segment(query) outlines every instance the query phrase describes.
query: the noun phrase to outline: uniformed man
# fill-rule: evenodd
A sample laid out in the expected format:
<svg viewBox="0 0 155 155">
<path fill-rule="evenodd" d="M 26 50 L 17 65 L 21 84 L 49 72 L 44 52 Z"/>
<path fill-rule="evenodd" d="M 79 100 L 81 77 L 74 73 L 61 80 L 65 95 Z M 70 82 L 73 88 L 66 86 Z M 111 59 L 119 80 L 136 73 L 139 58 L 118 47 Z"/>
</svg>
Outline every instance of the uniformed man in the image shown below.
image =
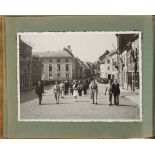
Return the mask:
<svg viewBox="0 0 155 155">
<path fill-rule="evenodd" d="M 96 82 L 95 83 L 95 79 L 93 79 L 90 85 L 90 90 L 91 94 L 92 104 L 97 104 L 97 100 L 98 90 L 98 86 Z"/>
<path fill-rule="evenodd" d="M 54 89 L 53 89 L 55 97 L 56 103 L 57 104 L 59 104 L 60 92 L 60 86 L 56 80 L 55 84 Z"/>
</svg>

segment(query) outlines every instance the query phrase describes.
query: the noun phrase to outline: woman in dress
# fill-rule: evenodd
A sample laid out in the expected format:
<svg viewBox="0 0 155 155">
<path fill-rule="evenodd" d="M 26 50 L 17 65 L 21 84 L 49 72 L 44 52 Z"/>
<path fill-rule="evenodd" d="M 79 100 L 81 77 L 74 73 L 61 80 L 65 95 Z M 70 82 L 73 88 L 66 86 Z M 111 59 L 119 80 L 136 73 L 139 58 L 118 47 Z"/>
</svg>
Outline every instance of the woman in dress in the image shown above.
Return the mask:
<svg viewBox="0 0 155 155">
<path fill-rule="evenodd" d="M 109 102 L 109 105 L 112 106 L 112 80 L 109 80 L 109 82 L 106 87 L 105 94 L 105 96 L 106 94 Z M 106 93 L 107 92 L 109 93 Z"/>
<path fill-rule="evenodd" d="M 75 99 L 75 102 L 77 102 L 78 89 L 78 85 L 77 80 L 73 85 L 73 95 Z"/>
<path fill-rule="evenodd" d="M 61 81 L 60 86 L 60 90 L 61 98 L 64 98 L 64 94 L 65 86 L 63 81 Z"/>
</svg>

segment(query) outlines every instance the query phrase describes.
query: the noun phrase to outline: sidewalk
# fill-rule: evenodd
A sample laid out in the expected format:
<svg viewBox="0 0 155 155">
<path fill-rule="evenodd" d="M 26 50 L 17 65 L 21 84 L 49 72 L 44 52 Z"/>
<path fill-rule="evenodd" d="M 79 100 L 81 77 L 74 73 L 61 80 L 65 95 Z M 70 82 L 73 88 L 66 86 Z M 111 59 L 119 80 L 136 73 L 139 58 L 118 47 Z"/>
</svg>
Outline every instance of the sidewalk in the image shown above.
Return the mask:
<svg viewBox="0 0 155 155">
<path fill-rule="evenodd" d="M 135 91 L 129 90 L 124 89 L 120 88 L 120 93 L 121 91 L 120 97 L 123 98 L 127 98 L 131 100 L 131 101 L 137 105 L 139 105 L 140 99 L 139 90 L 136 89 Z"/>
<path fill-rule="evenodd" d="M 35 92 L 35 88 L 36 87 L 32 88 L 26 91 L 22 91 L 20 94 L 20 102 L 23 103 L 34 99 L 38 98 L 38 97 Z M 52 85 L 46 85 L 45 87 L 44 85 L 44 90 L 45 92 L 49 90 L 54 86 Z"/>
</svg>

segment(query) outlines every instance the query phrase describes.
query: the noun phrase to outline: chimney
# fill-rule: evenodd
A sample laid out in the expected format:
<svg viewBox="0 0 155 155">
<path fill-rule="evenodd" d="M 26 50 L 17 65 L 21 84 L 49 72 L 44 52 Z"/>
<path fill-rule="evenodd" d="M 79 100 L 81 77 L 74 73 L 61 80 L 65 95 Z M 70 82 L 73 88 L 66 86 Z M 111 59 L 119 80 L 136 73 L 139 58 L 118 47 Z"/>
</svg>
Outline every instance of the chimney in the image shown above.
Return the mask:
<svg viewBox="0 0 155 155">
<path fill-rule="evenodd" d="M 71 46 L 69 45 L 68 44 L 67 49 L 70 50 L 68 51 L 72 53 Z"/>
</svg>

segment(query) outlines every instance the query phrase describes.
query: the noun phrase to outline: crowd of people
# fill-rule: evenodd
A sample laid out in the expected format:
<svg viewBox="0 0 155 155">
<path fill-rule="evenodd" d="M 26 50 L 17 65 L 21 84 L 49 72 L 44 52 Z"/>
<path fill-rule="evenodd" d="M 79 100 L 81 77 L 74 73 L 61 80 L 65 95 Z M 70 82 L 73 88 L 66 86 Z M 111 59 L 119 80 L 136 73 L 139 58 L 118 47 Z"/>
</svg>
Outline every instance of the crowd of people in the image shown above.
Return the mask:
<svg viewBox="0 0 155 155">
<path fill-rule="evenodd" d="M 87 95 L 87 91 L 88 91 L 91 80 L 89 79 L 83 79 L 85 80 L 81 80 L 77 81 L 78 80 L 70 81 L 59 81 L 61 82 L 56 81 L 53 89 L 54 95 L 55 95 L 56 103 L 59 104 L 59 101 L 60 97 L 63 98 L 68 94 L 71 93 L 75 99 L 75 102 L 77 102 L 77 98 L 78 96 L 82 96 L 82 94 Z M 82 93 L 83 92 L 85 93 Z"/>
<path fill-rule="evenodd" d="M 78 102 L 78 96 L 87 95 L 89 90 L 90 98 L 92 100 L 92 104 L 97 104 L 98 89 L 98 85 L 95 79 L 96 78 L 86 78 L 86 79 L 70 81 L 69 80 L 63 81 L 56 81 L 54 86 L 53 89 L 54 97 L 55 95 L 56 104 L 59 104 L 60 102 L 60 98 L 64 99 L 63 98 L 70 93 L 73 95 L 75 102 Z M 109 80 L 109 82 L 106 87 L 105 92 L 105 94 L 108 98 L 109 104 L 111 107 L 112 103 L 112 98 L 114 98 L 114 105 L 119 105 L 119 99 L 120 91 L 119 84 L 115 78 L 115 81 Z M 40 81 L 39 80 L 35 91 L 38 96 L 39 100 L 39 105 L 41 105 L 42 97 L 43 92 L 44 94 L 44 87 L 42 82 Z"/>
</svg>

